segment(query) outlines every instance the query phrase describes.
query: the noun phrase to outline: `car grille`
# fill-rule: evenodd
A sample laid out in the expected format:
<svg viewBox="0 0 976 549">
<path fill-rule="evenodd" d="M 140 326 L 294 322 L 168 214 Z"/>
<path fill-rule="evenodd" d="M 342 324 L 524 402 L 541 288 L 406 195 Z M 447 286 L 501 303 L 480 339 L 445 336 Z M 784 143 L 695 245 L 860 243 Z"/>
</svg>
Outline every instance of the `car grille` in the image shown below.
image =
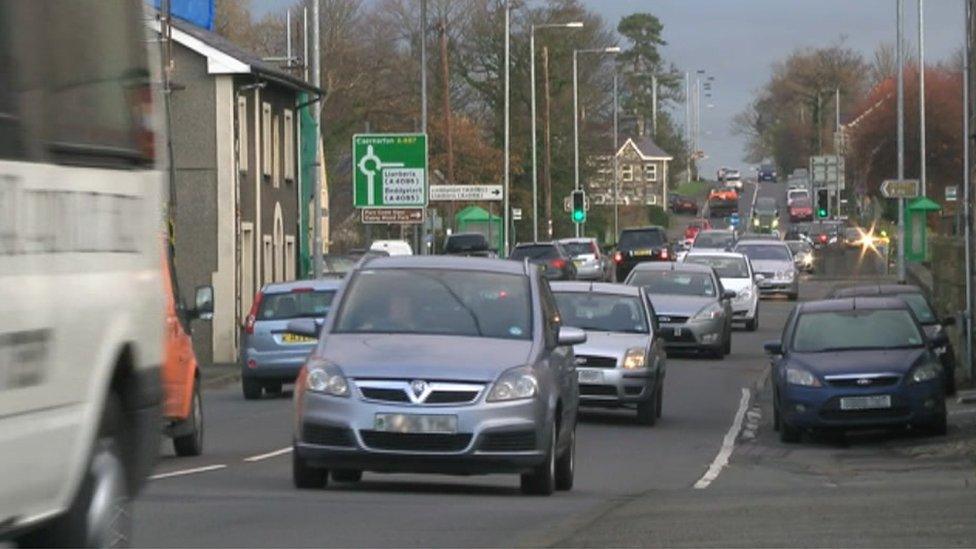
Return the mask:
<svg viewBox="0 0 976 549">
<path fill-rule="evenodd" d="M 394 389 L 370 387 L 361 387 L 360 389 L 364 397 L 371 400 L 377 400 L 389 402 L 411 402 L 406 392 L 401 389 Z"/>
<path fill-rule="evenodd" d="M 307 443 L 319 445 L 330 446 L 349 447 L 354 446 L 351 430 L 343 428 L 309 423 L 304 423 L 302 429 L 302 440 Z"/>
<path fill-rule="evenodd" d="M 661 333 L 665 341 L 668 342 L 695 343 L 696 341 L 693 333 L 689 330 L 684 330 L 680 336 L 676 336 L 673 330 L 665 329 Z"/>
<path fill-rule="evenodd" d="M 427 398 L 425 404 L 445 404 L 468 403 L 474 401 L 477 397 L 480 391 L 433 391 Z"/>
<path fill-rule="evenodd" d="M 484 388 L 484 384 L 477 384 L 457 382 L 428 382 L 420 380 L 355 380 L 355 384 L 358 388 L 363 398 L 370 401 L 419 405 L 454 405 L 469 404 L 476 401 Z M 421 388 L 420 393 L 414 391 L 417 387 Z"/>
<path fill-rule="evenodd" d="M 756 274 L 762 275 L 765 279 L 770 280 L 776 277 L 774 272 L 761 272 L 757 271 Z"/>
<path fill-rule="evenodd" d="M 897 384 L 901 376 L 893 375 L 888 376 L 868 377 L 850 377 L 836 378 L 828 376 L 826 379 L 831 386 L 840 387 L 859 387 L 868 388 L 890 386 Z"/>
<path fill-rule="evenodd" d="M 529 430 L 527 431 L 499 432 L 491 432 L 483 435 L 479 448 L 481 451 L 490 452 L 506 452 L 529 451 L 536 449 L 536 432 Z"/>
<path fill-rule="evenodd" d="M 657 319 L 659 323 L 672 324 L 682 324 L 687 322 L 689 318 L 688 316 L 658 315 Z"/>
<path fill-rule="evenodd" d="M 471 433 L 457 434 L 429 433 L 401 433 L 367 430 L 361 430 L 359 433 L 367 447 L 378 450 L 433 452 L 458 452 L 464 450 L 469 444 L 472 437 Z"/>
<path fill-rule="evenodd" d="M 580 396 L 617 396 L 617 392 L 616 387 L 608 385 L 579 384 Z"/>
<path fill-rule="evenodd" d="M 595 368 L 604 368 L 611 369 L 616 368 L 617 360 L 615 357 L 607 357 L 584 355 L 576 355 L 576 364 L 578 367 Z"/>
</svg>

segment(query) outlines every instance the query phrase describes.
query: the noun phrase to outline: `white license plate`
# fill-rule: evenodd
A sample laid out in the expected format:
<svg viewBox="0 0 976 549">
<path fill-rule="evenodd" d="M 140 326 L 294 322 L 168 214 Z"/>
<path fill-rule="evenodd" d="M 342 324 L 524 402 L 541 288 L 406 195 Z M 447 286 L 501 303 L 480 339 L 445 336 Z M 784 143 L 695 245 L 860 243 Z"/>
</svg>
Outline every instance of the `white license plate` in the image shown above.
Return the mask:
<svg viewBox="0 0 976 549">
<path fill-rule="evenodd" d="M 582 383 L 599 383 L 603 382 L 603 372 L 598 370 L 593 370 L 580 369 L 578 372 L 578 381 Z"/>
<path fill-rule="evenodd" d="M 890 395 L 877 395 L 875 396 L 842 397 L 840 400 L 840 406 L 841 410 L 856 410 L 879 409 L 891 408 L 891 399 Z"/>
<path fill-rule="evenodd" d="M 573 262 L 576 267 L 578 268 L 583 266 L 585 262 L 582 260 L 574 260 Z"/>
<path fill-rule="evenodd" d="M 457 415 L 428 415 L 408 414 L 376 413 L 374 421 L 374 430 L 381 431 L 403 433 L 434 433 L 455 434 L 457 430 Z"/>
<path fill-rule="evenodd" d="M 679 327 L 675 327 L 674 329 L 673 327 L 673 333 L 675 337 L 681 337 L 683 333 L 683 329 Z"/>
</svg>

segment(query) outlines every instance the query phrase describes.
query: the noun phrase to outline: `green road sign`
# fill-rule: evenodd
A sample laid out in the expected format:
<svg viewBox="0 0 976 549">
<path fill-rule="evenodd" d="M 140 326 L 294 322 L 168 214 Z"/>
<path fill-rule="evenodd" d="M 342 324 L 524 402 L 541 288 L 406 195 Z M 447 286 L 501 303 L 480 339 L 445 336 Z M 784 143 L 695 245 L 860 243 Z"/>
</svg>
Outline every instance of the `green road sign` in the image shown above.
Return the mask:
<svg viewBox="0 0 976 549">
<path fill-rule="evenodd" d="M 354 206 L 358 208 L 387 208 L 426 207 L 428 198 L 427 181 L 427 138 L 425 134 L 359 134 L 353 136 L 353 190 Z"/>
</svg>

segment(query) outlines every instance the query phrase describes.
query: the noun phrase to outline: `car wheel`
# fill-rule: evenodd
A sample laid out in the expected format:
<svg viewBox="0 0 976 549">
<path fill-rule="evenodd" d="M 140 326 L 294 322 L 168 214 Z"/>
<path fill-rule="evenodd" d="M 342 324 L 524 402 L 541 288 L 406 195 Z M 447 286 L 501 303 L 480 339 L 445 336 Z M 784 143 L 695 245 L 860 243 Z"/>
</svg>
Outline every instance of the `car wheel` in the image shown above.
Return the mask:
<svg viewBox="0 0 976 549">
<path fill-rule="evenodd" d="M 546 454 L 545 461 L 541 464 L 533 468 L 531 472 L 522 474 L 520 484 L 521 490 L 524 494 L 539 495 L 551 495 L 555 488 L 556 466 L 556 431 L 559 426 L 554 424 L 550 438 L 548 450 Z"/>
<path fill-rule="evenodd" d="M 779 421 L 779 433 L 781 442 L 789 444 L 797 443 L 801 441 L 802 432 L 799 428 L 791 425 L 784 419 L 780 416 Z"/>
<path fill-rule="evenodd" d="M 776 432 L 780 431 L 781 425 L 780 413 L 778 404 L 778 400 L 774 393 L 773 402 L 773 428 Z"/>
<path fill-rule="evenodd" d="M 320 468 L 309 465 L 306 460 L 299 455 L 298 449 L 293 447 L 292 455 L 293 475 L 293 482 L 295 487 L 299 489 L 314 489 L 326 487 L 328 480 L 328 470 L 324 468 Z"/>
<path fill-rule="evenodd" d="M 204 433 L 203 418 L 202 399 L 198 382 L 194 383 L 190 416 L 185 421 L 189 423 L 191 429 L 190 433 L 172 438 L 174 450 L 177 455 L 182 457 L 191 456 L 197 456 L 201 454 L 203 449 L 203 437 Z"/>
<path fill-rule="evenodd" d="M 253 400 L 261 398 L 262 394 L 262 388 L 261 384 L 254 380 L 246 378 L 242 378 L 242 389 L 243 395 L 246 400 Z"/>
<path fill-rule="evenodd" d="M 344 482 L 353 483 L 361 481 L 363 473 L 361 470 L 347 469 L 336 469 L 331 471 L 331 479 L 336 482 Z"/>
<path fill-rule="evenodd" d="M 658 390 L 656 388 L 651 390 L 651 395 L 645 400 L 638 403 L 637 408 L 637 420 L 640 424 L 651 427 L 655 425 L 658 414 L 657 411 Z"/>
<path fill-rule="evenodd" d="M 662 416 L 663 406 L 663 381 L 658 387 L 657 391 L 656 408 L 656 415 L 658 419 Z"/>
<path fill-rule="evenodd" d="M 945 393 L 947 396 L 951 396 L 955 395 L 957 391 L 955 379 L 955 375 L 954 371 L 947 368 L 945 371 L 946 372 L 945 379 Z M 949 365 L 950 367 L 954 367 L 954 365 Z"/>
<path fill-rule="evenodd" d="M 277 397 L 282 394 L 282 382 L 272 382 L 264 384 L 264 392 L 270 396 Z"/>
<path fill-rule="evenodd" d="M 753 318 L 746 321 L 745 325 L 746 331 L 753 332 L 757 330 L 759 321 L 758 318 L 758 309 L 756 314 Z"/>
<path fill-rule="evenodd" d="M 120 547 L 129 545 L 131 534 L 131 503 L 128 497 L 126 473 L 119 441 L 124 437 L 122 405 L 113 393 L 106 403 L 98 435 L 91 453 L 80 489 L 66 512 L 40 529 L 32 531 L 18 540 L 19 547 Z"/>
<path fill-rule="evenodd" d="M 947 421 L 947 415 L 944 410 L 937 418 L 926 425 L 924 429 L 927 433 L 933 436 L 945 436 L 948 430 Z"/>
<path fill-rule="evenodd" d="M 792 293 L 788 295 L 788 300 L 791 301 L 797 301 L 798 297 L 798 293 Z"/>
<path fill-rule="evenodd" d="M 722 352 L 724 357 L 731 354 L 732 348 L 732 343 L 731 341 L 732 337 L 730 328 L 726 337 L 725 342 L 723 346 Z"/>
<path fill-rule="evenodd" d="M 570 442 L 566 449 L 556 462 L 555 479 L 555 489 L 561 491 L 567 491 L 572 489 L 574 483 L 575 465 L 575 427 L 570 433 Z"/>
</svg>

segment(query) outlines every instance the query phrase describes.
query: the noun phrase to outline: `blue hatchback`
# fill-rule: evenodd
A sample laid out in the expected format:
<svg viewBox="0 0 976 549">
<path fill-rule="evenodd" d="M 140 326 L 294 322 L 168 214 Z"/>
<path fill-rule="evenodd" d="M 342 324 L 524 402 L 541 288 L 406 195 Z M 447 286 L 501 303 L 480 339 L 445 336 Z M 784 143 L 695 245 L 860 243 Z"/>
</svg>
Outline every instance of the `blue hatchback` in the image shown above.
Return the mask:
<svg viewBox="0 0 976 549">
<path fill-rule="evenodd" d="M 943 368 L 915 315 L 903 299 L 887 297 L 856 297 L 804 303 L 795 308 L 787 321 L 782 341 L 766 342 L 765 349 L 771 355 L 774 387 L 774 423 L 783 442 L 798 442 L 804 429 L 844 430 L 909 426 L 936 434 L 946 434 L 946 415 Z"/>
</svg>

